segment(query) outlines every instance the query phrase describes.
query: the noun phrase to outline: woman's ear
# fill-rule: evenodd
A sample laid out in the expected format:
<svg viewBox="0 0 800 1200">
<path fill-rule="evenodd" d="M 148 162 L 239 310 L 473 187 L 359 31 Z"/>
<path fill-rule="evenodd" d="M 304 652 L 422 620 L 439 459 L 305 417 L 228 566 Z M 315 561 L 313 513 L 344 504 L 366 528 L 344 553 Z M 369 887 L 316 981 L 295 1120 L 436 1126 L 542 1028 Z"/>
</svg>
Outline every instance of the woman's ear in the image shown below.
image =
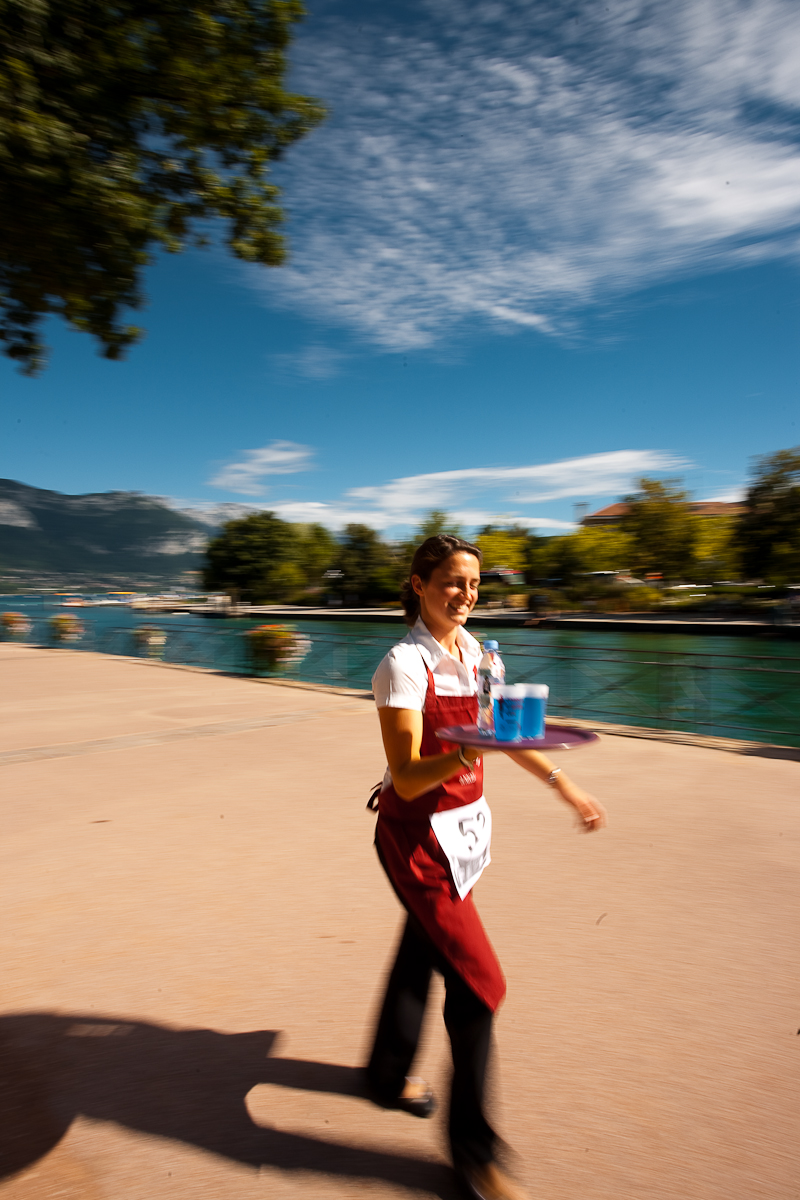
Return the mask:
<svg viewBox="0 0 800 1200">
<path fill-rule="evenodd" d="M 410 580 L 413 591 L 419 596 L 423 596 L 424 587 L 422 579 L 419 575 L 412 575 Z"/>
</svg>

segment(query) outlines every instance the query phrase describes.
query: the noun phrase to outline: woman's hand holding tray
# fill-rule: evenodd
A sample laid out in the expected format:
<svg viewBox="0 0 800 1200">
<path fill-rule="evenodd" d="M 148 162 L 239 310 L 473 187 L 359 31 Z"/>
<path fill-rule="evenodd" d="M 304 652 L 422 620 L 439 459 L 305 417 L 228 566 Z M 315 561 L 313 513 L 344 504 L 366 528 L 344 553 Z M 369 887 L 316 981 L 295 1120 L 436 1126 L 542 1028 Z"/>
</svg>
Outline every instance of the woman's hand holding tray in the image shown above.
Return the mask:
<svg viewBox="0 0 800 1200">
<path fill-rule="evenodd" d="M 465 725 L 445 727 L 436 730 L 436 735 L 440 740 L 457 744 L 494 750 L 511 750 L 530 749 L 546 751 L 556 749 L 570 749 L 582 747 L 599 740 L 599 735 L 592 731 L 546 722 L 544 738 L 503 741 L 484 735 L 476 725 Z"/>
</svg>

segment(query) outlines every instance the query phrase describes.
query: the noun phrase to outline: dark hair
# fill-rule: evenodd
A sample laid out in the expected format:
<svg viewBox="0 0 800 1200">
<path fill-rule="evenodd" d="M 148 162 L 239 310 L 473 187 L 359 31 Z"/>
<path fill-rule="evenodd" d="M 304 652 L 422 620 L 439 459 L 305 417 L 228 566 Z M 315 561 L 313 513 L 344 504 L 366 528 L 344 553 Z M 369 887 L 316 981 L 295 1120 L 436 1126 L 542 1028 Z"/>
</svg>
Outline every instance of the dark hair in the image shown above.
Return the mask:
<svg viewBox="0 0 800 1200">
<path fill-rule="evenodd" d="M 415 551 L 409 571 L 409 577 L 402 583 L 400 595 L 405 614 L 405 622 L 412 627 L 420 615 L 420 597 L 414 590 L 410 578 L 415 575 L 427 582 L 435 569 L 453 555 L 461 552 L 475 556 L 480 564 L 482 557 L 481 552 L 477 547 L 462 539 L 448 534 L 438 534 L 427 539 Z"/>
</svg>

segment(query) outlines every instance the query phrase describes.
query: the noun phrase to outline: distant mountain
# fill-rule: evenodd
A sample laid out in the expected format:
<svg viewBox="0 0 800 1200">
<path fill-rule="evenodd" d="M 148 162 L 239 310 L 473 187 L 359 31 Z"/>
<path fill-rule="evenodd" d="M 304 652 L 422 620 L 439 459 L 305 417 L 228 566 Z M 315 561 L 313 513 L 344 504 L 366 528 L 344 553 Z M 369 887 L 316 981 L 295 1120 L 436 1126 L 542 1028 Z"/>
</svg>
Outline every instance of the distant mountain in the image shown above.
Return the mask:
<svg viewBox="0 0 800 1200">
<path fill-rule="evenodd" d="M 215 530 L 208 518 L 200 520 L 168 506 L 162 499 L 132 492 L 113 492 L 71 496 L 0 478 L 0 577 L 5 582 L 31 582 L 33 578 L 54 582 L 65 581 L 69 587 L 167 581 L 177 582 L 185 572 L 202 569 L 204 548 Z"/>
</svg>

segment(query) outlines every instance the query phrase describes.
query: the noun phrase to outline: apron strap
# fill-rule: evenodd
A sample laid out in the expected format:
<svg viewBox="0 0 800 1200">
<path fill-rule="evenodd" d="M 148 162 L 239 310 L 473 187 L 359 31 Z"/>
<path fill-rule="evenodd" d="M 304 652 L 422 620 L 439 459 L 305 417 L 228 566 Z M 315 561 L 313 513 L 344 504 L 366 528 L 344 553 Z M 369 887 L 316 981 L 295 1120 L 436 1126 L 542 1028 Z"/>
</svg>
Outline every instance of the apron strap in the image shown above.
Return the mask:
<svg viewBox="0 0 800 1200">
<path fill-rule="evenodd" d="M 375 787 L 366 804 L 366 809 L 373 812 L 377 812 L 379 805 L 379 798 L 383 785 L 382 781 L 377 785 Z"/>
</svg>

